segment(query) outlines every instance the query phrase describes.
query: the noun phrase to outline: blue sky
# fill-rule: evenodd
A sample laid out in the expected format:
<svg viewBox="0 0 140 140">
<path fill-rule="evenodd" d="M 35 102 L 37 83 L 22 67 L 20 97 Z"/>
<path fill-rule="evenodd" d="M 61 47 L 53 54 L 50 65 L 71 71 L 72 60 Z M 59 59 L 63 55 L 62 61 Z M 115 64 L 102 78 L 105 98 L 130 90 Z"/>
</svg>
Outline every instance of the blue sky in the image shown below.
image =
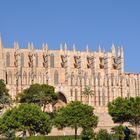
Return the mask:
<svg viewBox="0 0 140 140">
<path fill-rule="evenodd" d="M 98 50 L 99 43 L 101 47 L 109 51 L 113 42 L 117 47 L 123 45 L 125 52 L 125 71 L 130 72 L 140 72 L 140 64 L 139 62 L 140 56 L 140 1 L 138 0 L 0 0 L 0 31 L 3 41 L 4 47 L 13 47 L 14 40 L 18 40 L 20 47 L 26 47 L 28 41 L 33 42 L 36 48 L 40 48 L 43 42 L 47 42 L 49 46 L 49 49 L 59 49 L 59 44 L 67 42 L 69 50 L 74 42 L 78 50 L 84 50 L 87 43 L 92 51 Z"/>
</svg>

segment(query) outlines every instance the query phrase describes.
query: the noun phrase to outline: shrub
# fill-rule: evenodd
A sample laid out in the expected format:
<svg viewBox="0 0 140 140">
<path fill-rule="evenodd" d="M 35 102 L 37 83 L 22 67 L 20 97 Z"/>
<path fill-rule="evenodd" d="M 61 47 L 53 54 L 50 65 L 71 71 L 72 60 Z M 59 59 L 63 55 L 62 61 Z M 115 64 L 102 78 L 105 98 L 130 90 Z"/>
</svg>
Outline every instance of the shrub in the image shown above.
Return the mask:
<svg viewBox="0 0 140 140">
<path fill-rule="evenodd" d="M 96 140 L 111 140 L 111 136 L 110 135 L 107 131 L 107 130 L 104 129 L 100 129 L 96 136 Z"/>
</svg>

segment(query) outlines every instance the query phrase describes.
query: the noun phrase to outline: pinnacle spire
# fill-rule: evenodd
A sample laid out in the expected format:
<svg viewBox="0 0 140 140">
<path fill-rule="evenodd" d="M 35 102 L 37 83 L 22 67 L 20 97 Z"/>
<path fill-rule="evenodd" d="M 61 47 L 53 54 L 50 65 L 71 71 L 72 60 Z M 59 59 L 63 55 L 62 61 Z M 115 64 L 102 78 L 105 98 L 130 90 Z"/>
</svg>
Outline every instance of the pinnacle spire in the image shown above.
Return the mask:
<svg viewBox="0 0 140 140">
<path fill-rule="evenodd" d="M 2 48 L 2 39 L 0 34 L 0 48 Z"/>
<path fill-rule="evenodd" d="M 111 51 L 113 56 L 116 56 L 116 49 L 114 43 L 112 43 Z"/>
<path fill-rule="evenodd" d="M 14 41 L 14 47 L 16 50 L 20 47 L 19 46 L 17 41 Z"/>
<path fill-rule="evenodd" d="M 29 50 L 31 49 L 31 45 L 29 41 L 27 46 Z"/>
<path fill-rule="evenodd" d="M 43 51 L 45 48 L 45 44 L 43 42 L 42 47 Z"/>
<path fill-rule="evenodd" d="M 73 51 L 75 52 L 76 51 L 76 47 L 74 43 L 73 45 Z"/>
<path fill-rule="evenodd" d="M 121 47 L 120 49 L 121 57 L 124 57 L 124 50 L 122 46 Z"/>
<path fill-rule="evenodd" d="M 87 44 L 86 47 L 86 52 L 89 52 L 89 48 Z"/>
<path fill-rule="evenodd" d="M 45 47 L 45 49 L 48 50 L 48 44 L 46 42 Z"/>
<path fill-rule="evenodd" d="M 101 48 L 99 44 L 98 48 L 98 52 L 101 52 Z"/>
<path fill-rule="evenodd" d="M 64 50 L 67 51 L 67 44 L 65 42 L 64 46 Z"/>
<path fill-rule="evenodd" d="M 64 50 L 63 49 L 62 43 L 60 43 L 60 51 Z"/>
<path fill-rule="evenodd" d="M 32 41 L 31 45 L 31 49 L 34 49 L 34 46 Z"/>
</svg>

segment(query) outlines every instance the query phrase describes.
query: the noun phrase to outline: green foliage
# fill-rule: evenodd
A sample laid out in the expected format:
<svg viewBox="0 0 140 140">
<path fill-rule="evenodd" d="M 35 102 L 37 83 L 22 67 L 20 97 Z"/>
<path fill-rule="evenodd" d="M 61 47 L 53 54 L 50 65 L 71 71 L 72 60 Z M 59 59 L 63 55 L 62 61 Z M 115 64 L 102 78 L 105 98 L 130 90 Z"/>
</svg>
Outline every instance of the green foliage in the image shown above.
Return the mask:
<svg viewBox="0 0 140 140">
<path fill-rule="evenodd" d="M 5 132 L 13 130 L 22 131 L 28 131 L 30 135 L 34 135 L 36 133 L 44 134 L 48 134 L 50 132 L 51 128 L 51 123 L 49 115 L 45 114 L 47 113 L 42 112 L 40 108 L 36 105 L 32 104 L 21 104 L 19 106 L 7 111 L 2 117 L 0 121 L 0 131 L 1 133 L 5 133 Z"/>
<path fill-rule="evenodd" d="M 127 103 L 126 99 L 119 97 L 117 98 L 108 104 L 108 111 L 110 115 L 111 115 L 114 122 L 116 123 L 120 123 L 127 122 L 129 118 L 129 115 L 127 113 Z"/>
<path fill-rule="evenodd" d="M 11 130 L 6 132 L 4 133 L 6 134 L 4 134 L 7 139 L 10 140 L 15 140 L 16 139 L 15 130 Z"/>
<path fill-rule="evenodd" d="M 58 110 L 55 121 L 56 126 L 59 128 L 59 125 L 62 125 L 62 127 L 68 126 L 74 128 L 76 127 L 74 126 L 86 128 L 93 127 L 91 128 L 96 128 L 98 120 L 96 116 L 93 113 L 93 108 L 91 106 L 85 105 L 78 101 L 75 101 L 70 103 L 65 107 L 60 108 L 60 110 Z"/>
<path fill-rule="evenodd" d="M 121 138 L 123 140 L 125 135 L 124 136 L 125 127 L 122 125 L 118 125 L 120 126 L 116 126 L 112 128 L 112 129 L 114 133 L 112 136 L 113 136 L 113 138 L 117 139 Z M 130 130 L 130 139 L 133 140 L 134 140 L 134 132 L 131 128 Z"/>
<path fill-rule="evenodd" d="M 75 128 L 75 136 L 77 133 L 77 129 L 78 127 L 82 127 L 84 129 L 92 128 L 96 128 L 98 120 L 98 119 L 93 113 L 93 107 L 86 105 L 85 105 L 78 101 L 75 101 L 70 103 L 65 107 L 60 108 L 56 114 L 55 123 L 56 127 L 59 128 L 68 127 Z"/>
<path fill-rule="evenodd" d="M 94 133 L 92 128 L 85 128 L 87 129 L 83 129 L 81 133 L 81 136 L 82 140 L 89 140 L 95 137 L 95 133 Z"/>
<path fill-rule="evenodd" d="M 108 104 L 108 110 L 110 115 L 111 115 L 114 122 L 117 123 L 129 122 L 131 125 L 135 126 L 137 135 L 137 140 L 138 138 L 138 127 L 140 124 L 140 97 L 138 97 L 126 99 L 120 97 L 116 99 Z"/>
<path fill-rule="evenodd" d="M 19 102 L 24 103 L 34 103 L 42 107 L 43 106 L 45 110 L 45 106 L 48 104 L 55 104 L 57 100 L 58 97 L 56 93 L 55 94 L 55 90 L 54 87 L 46 84 L 34 84 L 32 85 L 28 88 L 23 91 L 23 92 L 19 94 L 17 98 L 19 98 Z"/>
<path fill-rule="evenodd" d="M 82 93 L 83 95 L 88 96 L 93 96 L 94 95 L 93 91 L 90 86 L 85 86 L 85 88 L 83 92 Z"/>
<path fill-rule="evenodd" d="M 8 94 L 9 91 L 6 87 L 6 85 L 4 81 L 5 80 L 0 79 L 0 107 L 3 108 L 6 106 L 4 105 L 10 105 L 11 101 L 11 99 L 9 93 Z"/>
<path fill-rule="evenodd" d="M 107 131 L 106 129 L 100 129 L 96 136 L 96 139 L 99 140 L 111 140 L 111 136 L 110 135 Z"/>
</svg>

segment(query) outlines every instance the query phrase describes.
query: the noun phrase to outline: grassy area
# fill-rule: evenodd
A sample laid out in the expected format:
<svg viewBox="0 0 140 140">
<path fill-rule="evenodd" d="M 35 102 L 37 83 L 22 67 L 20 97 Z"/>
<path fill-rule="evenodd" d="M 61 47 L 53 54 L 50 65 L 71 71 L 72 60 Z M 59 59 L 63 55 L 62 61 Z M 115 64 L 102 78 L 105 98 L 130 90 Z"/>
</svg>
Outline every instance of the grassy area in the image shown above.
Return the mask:
<svg viewBox="0 0 140 140">
<path fill-rule="evenodd" d="M 74 136 L 30 136 L 32 137 L 21 138 L 15 139 L 18 140 L 74 140 Z M 77 140 L 81 140 L 79 135 L 77 139 Z"/>
</svg>

